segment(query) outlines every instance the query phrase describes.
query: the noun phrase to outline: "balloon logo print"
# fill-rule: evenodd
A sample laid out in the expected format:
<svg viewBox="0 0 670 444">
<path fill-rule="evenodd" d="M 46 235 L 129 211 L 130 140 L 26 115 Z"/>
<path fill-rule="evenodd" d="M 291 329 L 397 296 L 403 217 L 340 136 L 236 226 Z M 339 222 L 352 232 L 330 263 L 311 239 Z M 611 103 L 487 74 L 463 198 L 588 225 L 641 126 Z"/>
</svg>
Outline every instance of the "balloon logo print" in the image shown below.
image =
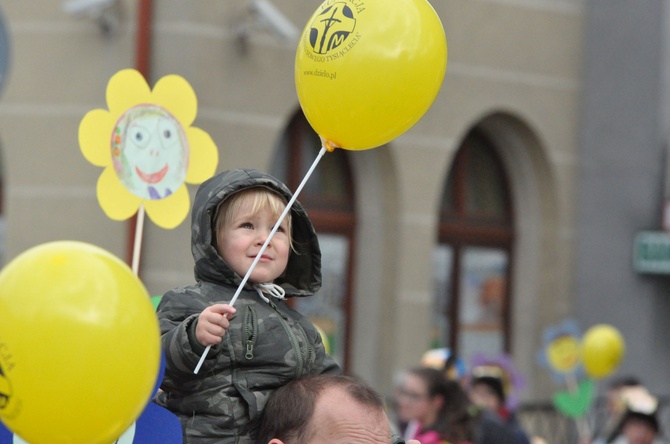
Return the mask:
<svg viewBox="0 0 670 444">
<path fill-rule="evenodd" d="M 3 370 L 2 365 L 0 365 L 0 410 L 5 409 L 8 405 L 11 399 L 13 390 L 12 391 L 11 383 L 5 374 Z"/>
<path fill-rule="evenodd" d="M 356 25 L 356 21 L 352 9 L 344 3 L 339 2 L 327 8 L 318 15 L 311 24 L 309 35 L 309 42 L 314 51 L 318 54 L 325 54 L 340 47 L 354 31 Z"/>
</svg>

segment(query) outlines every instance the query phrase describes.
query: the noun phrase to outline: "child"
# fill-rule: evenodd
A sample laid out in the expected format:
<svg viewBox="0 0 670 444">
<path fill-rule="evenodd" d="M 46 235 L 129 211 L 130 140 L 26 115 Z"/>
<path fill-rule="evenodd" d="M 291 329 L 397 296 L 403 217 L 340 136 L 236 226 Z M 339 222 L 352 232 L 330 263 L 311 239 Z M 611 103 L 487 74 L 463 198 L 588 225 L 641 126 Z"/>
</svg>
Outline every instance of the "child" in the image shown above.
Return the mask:
<svg viewBox="0 0 670 444">
<path fill-rule="evenodd" d="M 506 403 L 506 391 L 504 370 L 494 365 L 482 365 L 472 369 L 472 379 L 470 384 L 469 393 L 474 404 L 493 413 L 498 416 L 504 426 L 514 435 L 516 444 L 530 444 L 530 439 L 517 421 L 515 412 L 509 409 Z"/>
<path fill-rule="evenodd" d="M 197 191 L 192 212 L 192 251 L 195 261 L 196 284 L 171 290 L 164 295 L 157 309 L 166 361 L 165 377 L 155 401 L 174 412 L 182 422 L 185 443 L 253 443 L 263 408 L 272 391 L 303 374 L 340 373 L 340 368 L 325 351 L 318 331 L 310 321 L 289 307 L 283 300 L 284 296 L 312 296 L 321 286 L 320 250 L 314 228 L 302 206 L 296 201 L 271 240 L 232 307 L 228 304 L 291 197 L 290 191 L 277 179 L 255 170 L 239 169 L 221 173 L 203 183 Z M 211 347 L 198 373 L 194 375 L 194 370 L 207 345 Z"/>
</svg>

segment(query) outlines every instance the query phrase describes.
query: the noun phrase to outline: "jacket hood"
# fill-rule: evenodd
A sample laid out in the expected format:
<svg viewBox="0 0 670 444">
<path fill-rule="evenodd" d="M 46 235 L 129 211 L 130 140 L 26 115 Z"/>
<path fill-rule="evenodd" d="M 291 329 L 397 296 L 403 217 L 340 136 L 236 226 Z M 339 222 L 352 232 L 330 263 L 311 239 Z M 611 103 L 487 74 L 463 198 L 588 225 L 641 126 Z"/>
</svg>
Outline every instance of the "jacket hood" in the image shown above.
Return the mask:
<svg viewBox="0 0 670 444">
<path fill-rule="evenodd" d="M 206 281 L 238 287 L 244 276 L 238 276 L 220 256 L 215 247 L 214 220 L 220 203 L 233 194 L 242 190 L 260 186 L 270 189 L 284 198 L 287 203 L 292 197 L 291 191 L 279 180 L 263 172 L 252 169 L 235 169 L 222 172 L 202 183 L 196 193 L 192 211 L 192 233 L 191 246 L 195 264 L 194 274 L 197 281 Z M 283 287 L 287 296 L 310 296 L 321 288 L 321 254 L 315 230 L 302 205 L 296 200 L 291 208 L 292 222 L 292 238 L 295 251 L 290 253 L 286 270 L 282 276 L 276 279 L 275 283 Z"/>
</svg>

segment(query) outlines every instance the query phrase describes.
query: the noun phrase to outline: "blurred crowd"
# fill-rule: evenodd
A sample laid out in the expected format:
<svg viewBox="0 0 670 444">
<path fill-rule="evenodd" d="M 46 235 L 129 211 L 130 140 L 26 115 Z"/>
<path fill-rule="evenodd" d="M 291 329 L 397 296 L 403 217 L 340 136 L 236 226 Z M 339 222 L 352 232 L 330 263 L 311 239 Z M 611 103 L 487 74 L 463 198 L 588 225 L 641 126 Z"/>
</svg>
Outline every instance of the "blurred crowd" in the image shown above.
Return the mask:
<svg viewBox="0 0 670 444">
<path fill-rule="evenodd" d="M 468 369 L 460 359 L 450 355 L 448 349 L 439 349 L 426 353 L 419 364 L 402 372 L 397 378 L 390 411 L 397 432 L 407 440 L 414 439 L 423 444 L 570 444 L 566 437 L 550 436 L 540 436 L 524 428 L 517 419 L 518 391 L 522 385 L 518 383 L 508 361 L 497 357 L 472 363 Z M 579 433 L 576 444 L 666 444 L 659 416 L 661 404 L 635 377 L 623 377 L 611 380 L 604 395 L 604 408 L 598 413 L 591 412 L 574 421 L 583 421 L 589 425 Z"/>
</svg>

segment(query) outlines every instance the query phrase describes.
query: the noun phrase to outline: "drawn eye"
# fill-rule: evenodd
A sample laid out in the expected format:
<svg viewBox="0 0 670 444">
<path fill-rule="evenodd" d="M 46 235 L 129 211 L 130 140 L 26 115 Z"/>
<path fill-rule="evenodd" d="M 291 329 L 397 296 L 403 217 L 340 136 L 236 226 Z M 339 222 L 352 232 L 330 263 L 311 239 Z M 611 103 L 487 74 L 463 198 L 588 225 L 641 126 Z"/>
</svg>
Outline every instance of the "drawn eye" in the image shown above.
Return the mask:
<svg viewBox="0 0 670 444">
<path fill-rule="evenodd" d="M 179 131 L 178 127 L 175 123 L 168 120 L 162 120 L 158 123 L 158 127 L 157 129 L 161 139 L 164 148 L 176 146 L 179 142 L 178 131 Z"/>
<path fill-rule="evenodd" d="M 149 144 L 150 138 L 148 131 L 140 127 L 136 127 L 131 129 L 130 136 L 131 140 L 134 145 L 140 148 L 144 148 Z"/>
</svg>

